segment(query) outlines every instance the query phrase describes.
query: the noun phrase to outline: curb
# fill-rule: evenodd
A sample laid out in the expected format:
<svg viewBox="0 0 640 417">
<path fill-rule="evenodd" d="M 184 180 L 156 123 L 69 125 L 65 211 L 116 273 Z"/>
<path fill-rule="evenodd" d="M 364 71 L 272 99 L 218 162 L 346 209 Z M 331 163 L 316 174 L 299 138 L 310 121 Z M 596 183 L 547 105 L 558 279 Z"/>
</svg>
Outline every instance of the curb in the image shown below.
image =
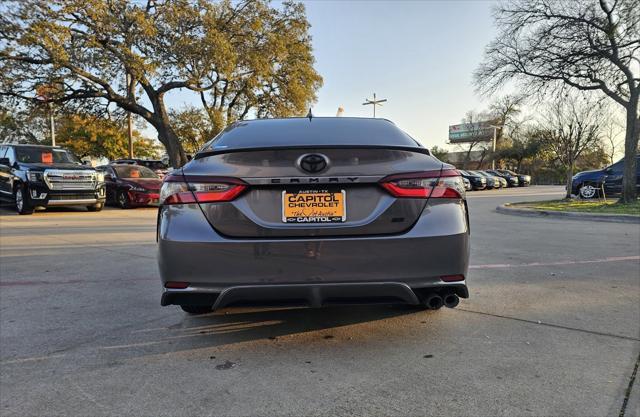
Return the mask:
<svg viewBox="0 0 640 417">
<path fill-rule="evenodd" d="M 636 224 L 640 224 L 640 216 L 624 214 L 600 214 L 573 212 L 561 212 L 549 210 L 540 210 L 525 208 L 513 208 L 510 202 L 496 207 L 496 212 L 503 214 L 530 217 L 540 217 L 561 218 L 573 220 L 581 220 L 607 222 L 627 223 Z"/>
</svg>

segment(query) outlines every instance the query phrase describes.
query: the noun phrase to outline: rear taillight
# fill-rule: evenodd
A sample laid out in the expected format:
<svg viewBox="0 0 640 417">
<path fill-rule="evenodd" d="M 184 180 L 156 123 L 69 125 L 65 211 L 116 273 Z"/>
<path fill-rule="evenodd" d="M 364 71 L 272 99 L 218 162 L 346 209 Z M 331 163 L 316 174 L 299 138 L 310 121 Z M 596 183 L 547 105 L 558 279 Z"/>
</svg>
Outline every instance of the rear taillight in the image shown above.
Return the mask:
<svg viewBox="0 0 640 417">
<path fill-rule="evenodd" d="M 247 187 L 246 183 L 234 178 L 197 176 L 169 175 L 164 178 L 160 194 L 160 203 L 165 205 L 176 204 L 223 202 L 231 201 L 241 194 Z"/>
<path fill-rule="evenodd" d="M 429 171 L 425 172 L 394 175 L 383 178 L 380 182 L 381 186 L 387 190 L 392 196 L 400 198 L 464 198 L 465 194 L 464 184 L 462 178 L 457 170 L 453 169 L 438 171 Z"/>
</svg>

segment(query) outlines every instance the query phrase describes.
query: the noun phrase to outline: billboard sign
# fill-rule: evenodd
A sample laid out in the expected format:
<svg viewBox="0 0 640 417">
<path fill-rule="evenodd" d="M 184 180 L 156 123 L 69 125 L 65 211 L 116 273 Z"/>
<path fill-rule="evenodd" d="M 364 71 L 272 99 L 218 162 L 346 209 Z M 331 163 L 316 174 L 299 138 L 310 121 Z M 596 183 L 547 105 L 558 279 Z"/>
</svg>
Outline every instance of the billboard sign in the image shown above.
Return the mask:
<svg viewBox="0 0 640 417">
<path fill-rule="evenodd" d="M 450 143 L 464 143 L 484 141 L 493 141 L 494 129 L 492 125 L 495 121 L 482 121 L 484 122 L 467 123 L 449 126 L 449 139 Z"/>
</svg>

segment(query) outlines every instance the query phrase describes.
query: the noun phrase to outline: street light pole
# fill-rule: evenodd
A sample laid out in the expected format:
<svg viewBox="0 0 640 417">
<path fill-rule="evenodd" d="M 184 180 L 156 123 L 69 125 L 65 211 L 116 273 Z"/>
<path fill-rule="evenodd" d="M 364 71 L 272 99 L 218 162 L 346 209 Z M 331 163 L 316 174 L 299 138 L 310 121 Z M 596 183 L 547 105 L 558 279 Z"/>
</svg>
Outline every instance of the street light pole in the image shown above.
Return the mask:
<svg viewBox="0 0 640 417">
<path fill-rule="evenodd" d="M 497 131 L 497 127 L 495 126 L 493 126 L 494 134 L 493 133 L 492 150 L 492 170 L 495 170 L 495 157 L 496 147 Z"/>
<path fill-rule="evenodd" d="M 496 150 L 497 134 L 497 129 L 501 126 L 494 125 L 490 125 L 493 129 L 492 149 L 492 170 L 495 170 L 495 154 Z"/>
<path fill-rule="evenodd" d="M 375 119 L 376 115 L 376 106 L 382 106 L 381 102 L 382 103 L 387 102 L 387 99 L 382 99 L 378 100 L 376 99 L 376 95 L 377 94 L 373 93 L 373 100 L 367 99 L 365 99 L 365 103 L 362 104 L 365 105 L 372 105 L 373 107 L 373 116 Z"/>
</svg>

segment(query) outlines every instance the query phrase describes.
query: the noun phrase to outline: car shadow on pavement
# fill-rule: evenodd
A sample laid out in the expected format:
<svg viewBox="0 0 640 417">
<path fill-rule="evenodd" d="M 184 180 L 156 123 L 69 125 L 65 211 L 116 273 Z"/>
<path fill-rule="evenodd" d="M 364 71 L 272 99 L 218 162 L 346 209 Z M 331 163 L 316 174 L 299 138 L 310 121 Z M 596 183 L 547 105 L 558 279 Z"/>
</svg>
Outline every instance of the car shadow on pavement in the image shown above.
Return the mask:
<svg viewBox="0 0 640 417">
<path fill-rule="evenodd" d="M 199 350 L 209 348 L 217 348 L 239 343 L 263 340 L 274 340 L 288 336 L 319 332 L 315 337 L 319 340 L 345 338 L 344 330 L 339 329 L 348 326 L 376 322 L 414 314 L 429 314 L 416 307 L 396 305 L 353 305 L 351 306 L 336 306 L 320 308 L 231 308 L 200 316 L 187 316 L 179 323 L 165 328 L 143 329 L 134 332 L 139 338 L 130 345 L 113 346 L 123 348 L 134 356 L 173 353 L 185 353 L 190 350 Z M 388 326 L 375 325 L 367 327 L 366 338 L 376 338 L 376 332 L 381 338 L 387 336 L 390 331 Z M 402 326 L 394 326 L 392 332 L 402 332 Z M 331 330 L 335 332 L 323 332 Z"/>
</svg>

